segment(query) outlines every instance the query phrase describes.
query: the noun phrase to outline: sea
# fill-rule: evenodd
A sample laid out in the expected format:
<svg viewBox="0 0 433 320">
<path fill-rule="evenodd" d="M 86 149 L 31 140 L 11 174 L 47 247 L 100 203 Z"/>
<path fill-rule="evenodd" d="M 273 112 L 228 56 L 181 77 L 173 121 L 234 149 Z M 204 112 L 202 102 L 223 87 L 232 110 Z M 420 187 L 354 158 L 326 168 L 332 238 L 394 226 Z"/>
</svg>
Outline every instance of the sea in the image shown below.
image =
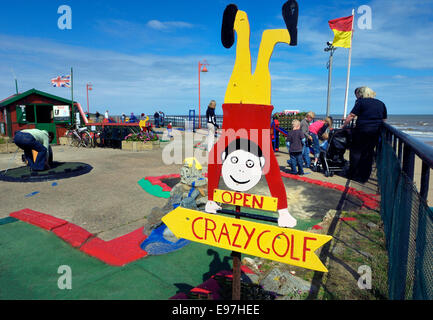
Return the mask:
<svg viewBox="0 0 433 320">
<path fill-rule="evenodd" d="M 425 115 L 388 115 L 387 123 L 391 125 L 397 129 L 424 143 L 433 147 L 433 114 Z M 341 118 L 343 115 L 334 115 L 330 114 L 336 119 Z"/>
<path fill-rule="evenodd" d="M 387 123 L 407 134 L 433 147 L 433 114 L 430 115 L 388 115 Z"/>
</svg>

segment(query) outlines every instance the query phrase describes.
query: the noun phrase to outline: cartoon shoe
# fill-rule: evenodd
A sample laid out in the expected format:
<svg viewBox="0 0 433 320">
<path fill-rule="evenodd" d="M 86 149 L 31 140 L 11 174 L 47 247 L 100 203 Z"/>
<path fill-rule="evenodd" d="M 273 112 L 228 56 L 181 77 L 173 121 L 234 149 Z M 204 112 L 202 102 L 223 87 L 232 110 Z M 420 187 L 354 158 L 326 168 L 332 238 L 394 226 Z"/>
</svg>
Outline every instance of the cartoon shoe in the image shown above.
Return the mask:
<svg viewBox="0 0 433 320">
<path fill-rule="evenodd" d="M 289 214 L 287 207 L 286 209 L 282 209 L 278 210 L 279 215 L 278 222 L 278 226 L 281 227 L 292 228 L 296 226 L 297 222 L 297 220 L 291 216 L 290 212 Z"/>
<path fill-rule="evenodd" d="M 216 202 L 212 201 L 207 201 L 206 205 L 205 206 L 205 212 L 214 214 L 218 213 L 215 211 L 223 209 Z"/>
</svg>

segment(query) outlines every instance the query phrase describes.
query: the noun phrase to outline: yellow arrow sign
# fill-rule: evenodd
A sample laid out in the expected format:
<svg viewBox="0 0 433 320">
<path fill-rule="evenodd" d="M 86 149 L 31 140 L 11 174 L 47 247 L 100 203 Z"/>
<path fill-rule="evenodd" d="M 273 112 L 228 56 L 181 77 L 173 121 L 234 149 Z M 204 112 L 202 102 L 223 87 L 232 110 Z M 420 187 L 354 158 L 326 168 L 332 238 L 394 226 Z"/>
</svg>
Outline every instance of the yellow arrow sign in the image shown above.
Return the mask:
<svg viewBox="0 0 433 320">
<path fill-rule="evenodd" d="M 213 246 L 243 253 L 301 267 L 324 272 L 328 271 L 314 252 L 316 250 L 327 242 L 333 238 L 330 236 L 317 234 L 248 221 L 211 214 L 204 213 L 199 211 L 178 207 L 172 211 L 161 219 L 173 233 L 178 237 Z"/>
<path fill-rule="evenodd" d="M 213 200 L 220 203 L 229 204 L 245 207 L 270 211 L 277 211 L 278 203 L 278 199 L 273 197 L 264 196 L 231 191 L 215 189 L 214 191 Z"/>
</svg>

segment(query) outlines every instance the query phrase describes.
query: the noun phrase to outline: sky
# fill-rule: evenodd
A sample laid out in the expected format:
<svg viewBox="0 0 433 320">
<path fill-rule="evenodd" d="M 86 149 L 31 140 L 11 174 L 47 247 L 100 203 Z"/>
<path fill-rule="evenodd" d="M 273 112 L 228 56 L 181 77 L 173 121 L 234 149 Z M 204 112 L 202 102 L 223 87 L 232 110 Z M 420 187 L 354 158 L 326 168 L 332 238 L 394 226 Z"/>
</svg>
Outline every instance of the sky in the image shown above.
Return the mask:
<svg viewBox="0 0 433 320">
<path fill-rule="evenodd" d="M 223 47 L 220 39 L 222 16 L 226 6 L 232 2 L 248 14 L 251 30 L 250 44 L 253 71 L 263 30 L 286 28 L 281 12 L 285 1 L 275 0 L 260 1 L 256 0 L 170 0 L 162 1 L 76 0 L 12 1 L 0 0 L 0 101 L 15 92 L 14 77 L 18 80 L 19 91 L 23 92 L 33 88 L 69 99 L 72 95 L 69 88 L 53 88 L 50 80 L 56 76 L 69 74 L 72 66 L 74 71 L 74 97 L 87 111 L 86 84 L 92 82 L 93 90 L 89 92 L 90 112 L 109 110 L 113 116 L 123 113 L 148 114 L 161 110 L 167 115 L 187 114 L 190 109 L 198 110 L 198 62 L 207 62 L 208 73 L 201 73 L 201 113 L 205 113 L 209 100 L 214 99 L 217 103 L 216 113 L 222 114 L 221 106 L 236 57 L 235 44 L 230 50 Z M 354 88 L 365 85 L 372 88 L 386 105 L 389 114 L 433 114 L 433 0 L 362 0 L 358 1 L 346 0 L 298 0 L 299 8 L 298 33 L 298 46 L 277 43 L 269 64 L 272 81 L 272 103 L 275 111 L 294 109 L 326 114 L 328 79 L 326 41 L 333 41 L 333 33 L 328 24 L 329 20 L 350 15 L 355 9 L 355 18 L 349 88 L 348 113 L 355 102 Z M 331 93 L 331 114 L 343 114 L 349 49 L 339 48 L 334 53 Z M 72 10 L 72 28 L 61 30 L 58 26 L 59 15 L 58 8 L 67 4 Z M 365 21 L 366 13 L 362 6 L 371 7 L 371 25 L 362 30 L 357 24 Z"/>
</svg>

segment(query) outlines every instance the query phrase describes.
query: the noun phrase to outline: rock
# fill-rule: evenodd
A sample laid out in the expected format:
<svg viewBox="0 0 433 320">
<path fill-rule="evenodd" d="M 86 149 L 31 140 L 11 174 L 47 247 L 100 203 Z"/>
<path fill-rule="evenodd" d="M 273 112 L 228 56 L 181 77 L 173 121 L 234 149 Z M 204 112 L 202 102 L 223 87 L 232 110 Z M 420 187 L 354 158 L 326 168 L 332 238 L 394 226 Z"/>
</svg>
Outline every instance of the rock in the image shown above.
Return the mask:
<svg viewBox="0 0 433 320">
<path fill-rule="evenodd" d="M 248 283 L 259 284 L 260 280 L 260 278 L 257 274 L 253 273 L 242 273 L 241 280 L 246 283 Z"/>
<path fill-rule="evenodd" d="M 205 206 L 208 200 L 207 197 L 198 197 L 200 198 L 196 199 L 196 205 L 199 206 Z"/>
<path fill-rule="evenodd" d="M 282 271 L 277 268 L 272 269 L 260 283 L 264 290 L 274 292 L 280 295 L 286 296 L 295 294 L 300 295 L 303 293 L 308 293 L 311 289 L 315 291 L 315 287 L 310 283 L 292 274 L 288 271 Z"/>
<path fill-rule="evenodd" d="M 337 210 L 330 209 L 325 215 L 323 219 L 323 222 L 331 222 L 334 218 L 337 213 Z"/>
<path fill-rule="evenodd" d="M 259 272 L 259 269 L 257 264 L 255 260 L 251 258 L 247 257 L 244 257 L 242 260 L 242 264 L 248 267 L 254 271 L 257 272 Z"/>
<path fill-rule="evenodd" d="M 181 201 L 180 206 L 184 208 L 193 209 L 197 210 L 198 208 L 196 204 L 195 199 L 191 197 L 186 197 L 188 198 L 185 198 Z"/>
<path fill-rule="evenodd" d="M 205 197 L 207 197 L 207 188 L 206 188 L 201 187 L 197 188 L 202 196 Z"/>
<path fill-rule="evenodd" d="M 179 194 L 182 195 L 182 193 L 189 189 L 189 186 L 183 185 L 185 184 L 179 183 L 175 185 L 170 192 L 170 195 L 171 197 Z M 184 189 L 184 186 L 186 186 L 188 189 Z"/>
<path fill-rule="evenodd" d="M 203 176 L 202 171 L 202 170 L 197 169 L 196 162 L 195 158 L 192 164 L 188 163 L 184 163 L 184 165 L 181 170 L 181 183 L 183 183 L 190 186 L 200 187 L 201 186 L 207 185 L 207 179 Z"/>
<path fill-rule="evenodd" d="M 163 238 L 166 240 L 174 243 L 178 241 L 180 239 L 176 237 L 168 227 L 164 230 L 163 234 Z"/>
<path fill-rule="evenodd" d="M 167 213 L 162 210 L 162 209 L 158 207 L 154 207 L 151 211 L 152 212 L 148 215 L 146 223 L 143 230 L 143 234 L 150 235 L 151 231 L 161 224 L 161 218 Z"/>
<path fill-rule="evenodd" d="M 372 259 L 373 257 L 370 253 L 363 251 L 359 251 L 361 254 L 369 259 Z"/>
<path fill-rule="evenodd" d="M 369 230 L 376 230 L 380 227 L 378 225 L 372 222 L 368 222 L 366 225 Z"/>
</svg>

